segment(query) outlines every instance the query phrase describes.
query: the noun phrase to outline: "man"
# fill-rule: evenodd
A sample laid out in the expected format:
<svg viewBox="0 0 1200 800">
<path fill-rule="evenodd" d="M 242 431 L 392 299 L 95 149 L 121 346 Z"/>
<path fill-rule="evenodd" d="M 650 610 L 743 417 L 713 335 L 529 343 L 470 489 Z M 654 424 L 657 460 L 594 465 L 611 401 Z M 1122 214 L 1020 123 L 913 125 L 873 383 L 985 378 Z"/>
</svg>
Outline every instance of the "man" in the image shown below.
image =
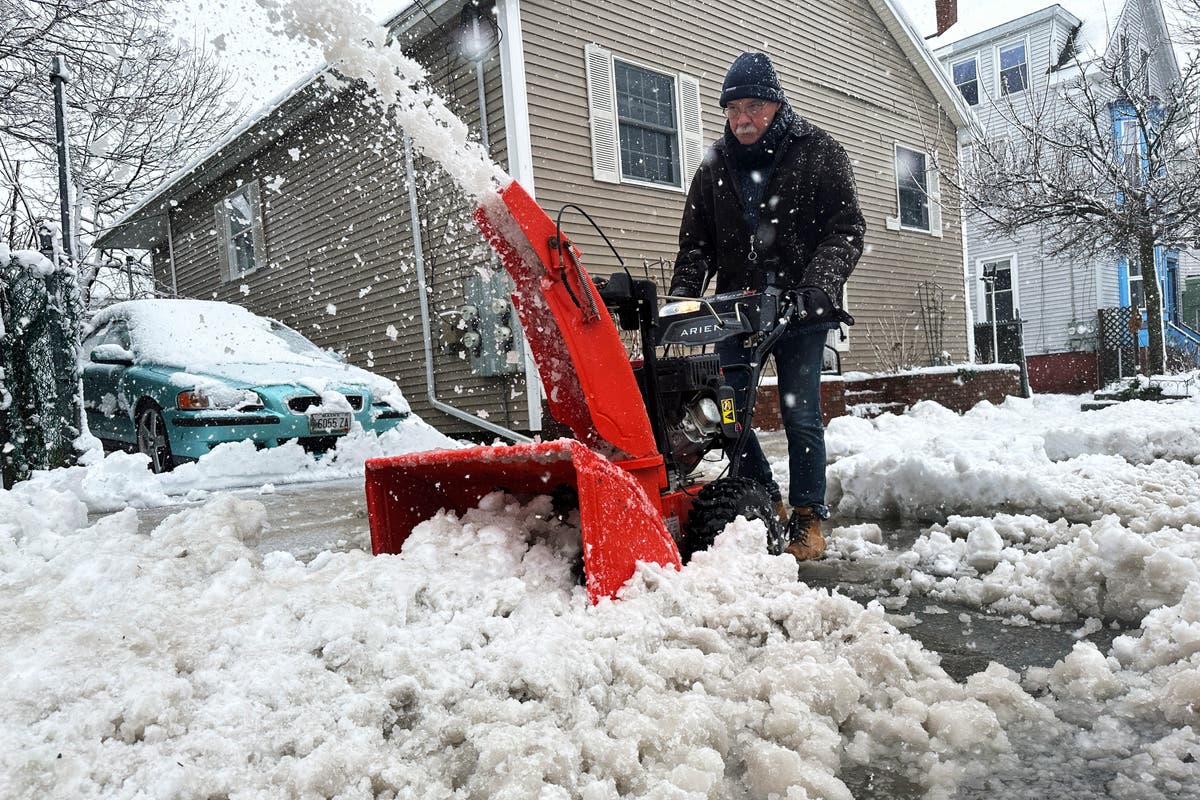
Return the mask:
<svg viewBox="0 0 1200 800">
<path fill-rule="evenodd" d="M 825 443 L 819 399 L 821 366 L 826 333 L 840 323 L 853 324 L 853 318 L 841 308 L 842 288 L 862 253 L 865 222 L 859 207 L 850 161 L 842 147 L 826 133 L 799 116 L 790 108 L 770 59 L 764 53 L 743 53 L 734 61 L 725 78 L 720 103 L 728 118 L 723 137 L 714 143 L 692 181 L 680 228 L 680 247 L 670 289 L 672 296 L 700 296 L 715 273 L 717 292 L 764 289 L 767 271 L 776 271 L 778 285 L 797 294 L 810 314 L 785 334 L 775 352 L 781 410 L 789 448 L 789 514 L 757 440 L 751 432 L 743 474 L 767 484 L 787 525 L 787 552 L 801 560 L 821 558 L 826 548 L 820 524 L 829 514 L 825 501 Z M 733 340 L 716 345 L 723 364 L 748 363 L 752 352 Z M 744 370 L 732 370 L 726 376 L 744 406 L 748 377 Z"/>
</svg>

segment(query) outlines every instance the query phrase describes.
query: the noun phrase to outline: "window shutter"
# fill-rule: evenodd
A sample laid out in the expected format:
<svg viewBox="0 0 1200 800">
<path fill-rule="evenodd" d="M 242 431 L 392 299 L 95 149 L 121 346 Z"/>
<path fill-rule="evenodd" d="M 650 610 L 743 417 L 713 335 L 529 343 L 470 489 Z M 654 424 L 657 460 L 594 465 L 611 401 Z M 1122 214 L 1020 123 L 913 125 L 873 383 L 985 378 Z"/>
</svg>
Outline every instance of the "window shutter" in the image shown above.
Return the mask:
<svg viewBox="0 0 1200 800">
<path fill-rule="evenodd" d="M 701 110 L 701 101 L 699 80 L 693 76 L 679 74 L 680 94 L 683 188 L 687 189 L 704 156 L 704 143 Z"/>
<path fill-rule="evenodd" d="M 255 179 L 249 185 L 248 195 L 252 213 L 252 233 L 254 249 L 254 265 L 253 269 L 257 270 L 266 266 L 267 258 L 259 184 L 259 180 Z"/>
<path fill-rule="evenodd" d="M 226 207 L 226 201 L 223 199 L 214 204 L 214 222 L 216 234 L 216 243 L 221 280 L 226 281 L 232 279 L 229 251 L 229 240 L 228 211 Z"/>
<path fill-rule="evenodd" d="M 587 44 L 585 50 L 586 74 L 594 179 L 603 182 L 620 183 L 615 88 L 610 51 L 595 44 Z"/>
<path fill-rule="evenodd" d="M 940 172 L 933 164 L 937 164 L 938 154 L 934 151 L 931 164 L 928 168 L 927 177 L 929 204 L 930 234 L 940 237 L 943 235 L 940 178 Z"/>
</svg>

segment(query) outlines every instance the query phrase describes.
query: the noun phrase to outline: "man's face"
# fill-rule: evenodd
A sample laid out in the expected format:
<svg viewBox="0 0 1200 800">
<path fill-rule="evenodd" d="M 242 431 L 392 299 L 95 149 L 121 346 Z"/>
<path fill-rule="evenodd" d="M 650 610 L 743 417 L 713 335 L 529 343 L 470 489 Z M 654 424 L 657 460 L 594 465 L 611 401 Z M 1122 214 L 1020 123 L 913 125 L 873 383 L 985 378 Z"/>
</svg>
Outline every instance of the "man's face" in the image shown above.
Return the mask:
<svg viewBox="0 0 1200 800">
<path fill-rule="evenodd" d="M 742 145 L 750 145 L 758 141 L 768 128 L 781 105 L 780 103 L 756 98 L 745 98 L 732 101 L 727 104 L 725 111 L 733 134 Z"/>
</svg>

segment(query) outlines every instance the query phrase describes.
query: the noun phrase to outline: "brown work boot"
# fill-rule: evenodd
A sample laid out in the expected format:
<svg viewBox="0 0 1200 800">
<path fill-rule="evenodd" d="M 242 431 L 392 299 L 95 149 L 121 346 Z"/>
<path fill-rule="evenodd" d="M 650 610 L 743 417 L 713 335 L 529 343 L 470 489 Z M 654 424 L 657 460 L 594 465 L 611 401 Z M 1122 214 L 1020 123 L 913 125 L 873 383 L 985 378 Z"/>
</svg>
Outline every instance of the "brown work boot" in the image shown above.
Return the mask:
<svg viewBox="0 0 1200 800">
<path fill-rule="evenodd" d="M 821 518 L 811 507 L 798 507 L 793 509 L 787 527 L 788 544 L 783 552 L 793 556 L 799 561 L 822 559 L 826 546 L 825 540 L 821 529 Z"/>
<path fill-rule="evenodd" d="M 775 502 L 775 512 L 781 528 L 782 530 L 786 530 L 790 517 L 788 505 L 781 499 Z"/>
</svg>

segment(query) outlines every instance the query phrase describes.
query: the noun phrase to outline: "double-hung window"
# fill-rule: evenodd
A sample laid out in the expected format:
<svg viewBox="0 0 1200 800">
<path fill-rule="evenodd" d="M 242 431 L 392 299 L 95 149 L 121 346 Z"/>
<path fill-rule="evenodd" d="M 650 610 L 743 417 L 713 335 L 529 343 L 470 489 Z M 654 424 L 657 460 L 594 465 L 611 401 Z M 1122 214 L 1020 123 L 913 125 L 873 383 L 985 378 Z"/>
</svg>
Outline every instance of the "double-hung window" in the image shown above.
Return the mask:
<svg viewBox="0 0 1200 800">
<path fill-rule="evenodd" d="M 1021 41 L 999 47 L 998 52 L 1000 69 L 999 74 L 999 82 L 1000 94 L 1004 96 L 1024 91 L 1028 84 L 1028 67 L 1025 41 Z"/>
<path fill-rule="evenodd" d="M 226 280 L 234 280 L 254 272 L 266 264 L 266 256 L 258 184 L 256 180 L 244 184 L 216 204 L 214 210 L 218 241 L 219 258 Z"/>
<path fill-rule="evenodd" d="M 614 70 L 622 178 L 675 187 L 681 184 L 680 142 L 675 94 L 675 77 L 614 59 Z"/>
<path fill-rule="evenodd" d="M 939 175 L 928 153 L 896 143 L 895 148 L 895 168 L 897 199 L 897 216 L 887 218 L 887 228 L 891 230 L 907 230 L 928 232 L 936 236 L 942 236 L 940 185 Z"/>
<path fill-rule="evenodd" d="M 1139 259 L 1131 257 L 1128 261 L 1128 284 L 1130 303 L 1130 307 L 1138 309 L 1142 309 L 1146 308 L 1143 278 Z"/>
<path fill-rule="evenodd" d="M 979 99 L 978 62 L 976 58 L 972 58 L 956 63 L 952 67 L 953 80 L 963 97 L 970 106 L 978 105 Z"/>
<path fill-rule="evenodd" d="M 703 137 L 700 106 L 699 80 L 694 77 L 653 68 L 616 56 L 608 49 L 590 43 L 585 48 L 585 58 L 594 179 L 601 181 L 686 190 L 703 156 Z"/>
<path fill-rule="evenodd" d="M 1129 186 L 1139 186 L 1144 182 L 1143 176 L 1140 127 L 1136 119 L 1125 119 L 1120 122 L 1120 155 Z"/>
</svg>

